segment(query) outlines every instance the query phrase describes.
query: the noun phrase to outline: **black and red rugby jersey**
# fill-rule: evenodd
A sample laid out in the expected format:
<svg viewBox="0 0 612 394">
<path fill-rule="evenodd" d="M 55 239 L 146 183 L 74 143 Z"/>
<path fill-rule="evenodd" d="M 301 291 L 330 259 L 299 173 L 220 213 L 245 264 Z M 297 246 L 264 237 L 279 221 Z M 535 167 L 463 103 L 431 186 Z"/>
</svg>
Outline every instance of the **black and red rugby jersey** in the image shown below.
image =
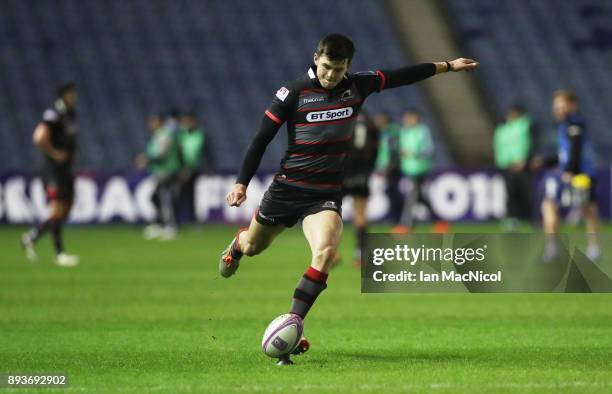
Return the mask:
<svg viewBox="0 0 612 394">
<path fill-rule="evenodd" d="M 275 178 L 278 182 L 314 191 L 329 192 L 340 192 L 343 183 L 345 158 L 351 147 L 354 124 L 365 100 L 372 92 L 380 92 L 385 86 L 385 74 L 380 71 L 371 71 L 346 74 L 341 82 L 332 90 L 326 90 L 320 84 L 316 76 L 316 69 L 313 65 L 305 75 L 287 83 L 278 90 L 271 105 L 265 112 L 270 119 L 279 124 L 287 123 L 288 137 L 288 148 L 282 161 L 280 171 Z"/>
<path fill-rule="evenodd" d="M 49 127 L 51 144 L 53 148 L 63 150 L 68 153 L 69 158 L 66 162 L 58 163 L 53 160 L 49 157 L 45 155 L 47 165 L 51 167 L 70 167 L 73 163 L 76 149 L 77 127 L 77 115 L 74 109 L 67 110 L 59 99 L 53 107 L 47 108 L 44 112 L 41 121 Z"/>
</svg>

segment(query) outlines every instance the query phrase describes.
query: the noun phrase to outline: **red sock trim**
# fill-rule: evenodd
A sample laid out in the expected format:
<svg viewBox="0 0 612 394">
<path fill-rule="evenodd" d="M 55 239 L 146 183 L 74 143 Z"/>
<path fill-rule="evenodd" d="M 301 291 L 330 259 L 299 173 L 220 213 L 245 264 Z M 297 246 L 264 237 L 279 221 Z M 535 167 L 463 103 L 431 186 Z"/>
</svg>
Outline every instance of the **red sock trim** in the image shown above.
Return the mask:
<svg viewBox="0 0 612 394">
<path fill-rule="evenodd" d="M 309 267 L 305 273 L 305 276 L 314 281 L 320 282 L 325 284 L 327 279 L 329 274 L 321 272 L 316 269 L 312 267 Z"/>
</svg>

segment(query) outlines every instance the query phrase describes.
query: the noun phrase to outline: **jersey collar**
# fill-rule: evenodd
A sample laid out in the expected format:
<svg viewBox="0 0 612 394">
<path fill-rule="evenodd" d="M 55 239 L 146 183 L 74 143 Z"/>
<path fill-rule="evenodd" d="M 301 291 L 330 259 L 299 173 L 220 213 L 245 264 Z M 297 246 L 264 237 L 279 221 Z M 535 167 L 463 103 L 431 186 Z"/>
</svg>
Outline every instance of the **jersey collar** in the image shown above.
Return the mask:
<svg viewBox="0 0 612 394">
<path fill-rule="evenodd" d="M 314 63 L 308 68 L 307 73 L 308 77 L 315 86 L 322 87 L 318 79 L 316 73 L 317 67 Z M 343 76 L 343 80 L 333 89 L 331 90 L 333 91 L 342 87 L 346 81 L 348 81 L 349 77 L 349 73 L 348 72 Z"/>
</svg>

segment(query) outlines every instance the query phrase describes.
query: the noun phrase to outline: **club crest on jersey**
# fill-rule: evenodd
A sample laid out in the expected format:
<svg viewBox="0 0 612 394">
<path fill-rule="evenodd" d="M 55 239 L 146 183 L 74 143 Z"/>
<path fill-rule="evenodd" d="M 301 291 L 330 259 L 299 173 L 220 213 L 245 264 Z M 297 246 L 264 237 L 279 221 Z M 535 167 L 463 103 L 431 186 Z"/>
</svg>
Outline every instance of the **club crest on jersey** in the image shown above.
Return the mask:
<svg viewBox="0 0 612 394">
<path fill-rule="evenodd" d="M 332 110 L 328 110 L 311 112 L 305 117 L 308 122 L 318 122 L 338 120 L 348 118 L 353 115 L 353 107 L 346 107 Z"/>
<path fill-rule="evenodd" d="M 276 93 L 276 97 L 280 100 L 284 102 L 290 92 L 286 87 L 281 87 Z"/>
<path fill-rule="evenodd" d="M 350 99 L 353 98 L 352 90 L 351 89 L 347 89 L 347 90 L 343 92 L 341 96 L 340 101 L 345 101 Z"/>
</svg>

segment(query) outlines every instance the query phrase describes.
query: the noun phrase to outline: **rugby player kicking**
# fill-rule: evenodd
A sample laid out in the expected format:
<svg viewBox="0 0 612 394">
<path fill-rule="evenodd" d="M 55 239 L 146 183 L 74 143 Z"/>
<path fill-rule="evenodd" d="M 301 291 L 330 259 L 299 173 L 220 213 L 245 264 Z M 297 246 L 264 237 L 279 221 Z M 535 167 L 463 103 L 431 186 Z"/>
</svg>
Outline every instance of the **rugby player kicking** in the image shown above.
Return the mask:
<svg viewBox="0 0 612 394">
<path fill-rule="evenodd" d="M 225 197 L 229 206 L 240 206 L 247 198 L 247 187 L 258 167 L 267 146 L 286 121 L 288 132 L 288 147 L 279 171 L 265 194 L 248 228 L 241 228 L 220 258 L 219 273 L 226 278 L 235 274 L 243 255 L 253 256 L 263 252 L 285 228 L 294 226 L 301 218 L 304 233 L 313 255 L 310 265 L 298 283 L 293 296 L 290 312 L 304 318 L 319 295 L 326 287 L 328 273 L 340 241 L 343 225 L 341 215 L 342 191 L 345 158 L 351 146 L 355 121 L 366 98 L 372 93 L 412 84 L 437 74 L 453 71 L 472 71 L 480 65 L 476 60 L 461 58 L 450 61 L 419 64 L 398 69 L 347 73 L 356 48 L 349 38 L 340 34 L 329 34 L 320 41 L 314 55 L 314 63 L 304 75 L 287 83 L 277 91 L 245 156 L 234 189 Z M 308 343 L 304 338 L 294 353 L 299 354 L 307 350 Z"/>
</svg>

